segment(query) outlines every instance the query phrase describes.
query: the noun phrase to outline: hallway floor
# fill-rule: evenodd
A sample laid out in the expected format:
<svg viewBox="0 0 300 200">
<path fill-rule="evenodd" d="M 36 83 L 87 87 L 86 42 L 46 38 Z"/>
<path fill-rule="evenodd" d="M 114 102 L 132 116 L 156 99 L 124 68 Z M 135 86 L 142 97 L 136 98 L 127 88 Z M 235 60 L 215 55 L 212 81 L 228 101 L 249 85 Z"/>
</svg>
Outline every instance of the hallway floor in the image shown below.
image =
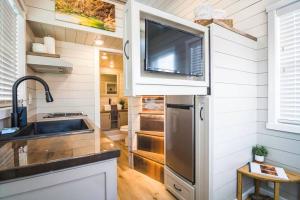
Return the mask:
<svg viewBox="0 0 300 200">
<path fill-rule="evenodd" d="M 121 200 L 175 200 L 176 198 L 171 195 L 165 188 L 164 185 L 143 174 L 132 169 L 128 165 L 128 151 L 126 146 L 125 148 L 124 142 L 118 141 L 120 142 L 114 142 L 121 148 L 121 155 L 118 161 L 118 199 Z"/>
</svg>

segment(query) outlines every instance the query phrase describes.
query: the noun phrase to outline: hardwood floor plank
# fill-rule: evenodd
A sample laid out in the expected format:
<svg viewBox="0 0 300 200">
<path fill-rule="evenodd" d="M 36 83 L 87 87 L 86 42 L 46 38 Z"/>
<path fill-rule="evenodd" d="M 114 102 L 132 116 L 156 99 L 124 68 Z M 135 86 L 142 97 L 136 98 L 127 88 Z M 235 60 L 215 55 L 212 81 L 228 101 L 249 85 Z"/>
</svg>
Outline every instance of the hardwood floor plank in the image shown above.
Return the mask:
<svg viewBox="0 0 300 200">
<path fill-rule="evenodd" d="M 121 151 L 121 155 L 118 161 L 118 199 L 121 200 L 175 200 L 176 198 L 170 193 L 165 189 L 164 185 L 157 181 L 132 169 L 128 165 L 128 151 L 123 142 L 115 142 L 120 147 Z"/>
</svg>

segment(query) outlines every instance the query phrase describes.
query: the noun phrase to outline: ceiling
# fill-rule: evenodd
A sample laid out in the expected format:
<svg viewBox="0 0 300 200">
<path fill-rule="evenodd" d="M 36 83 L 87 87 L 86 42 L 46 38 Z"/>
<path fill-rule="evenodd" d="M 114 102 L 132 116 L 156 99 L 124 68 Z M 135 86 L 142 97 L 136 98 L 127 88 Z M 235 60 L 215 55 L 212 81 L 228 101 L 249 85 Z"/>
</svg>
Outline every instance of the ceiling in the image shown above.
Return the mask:
<svg viewBox="0 0 300 200">
<path fill-rule="evenodd" d="M 64 27 L 51 25 L 38 22 L 28 21 L 29 26 L 35 36 L 36 37 L 41 38 L 45 36 L 49 35 L 55 38 L 56 40 L 69 42 L 93 46 L 95 41 L 95 39 L 100 39 L 104 41 L 104 44 L 100 47 L 107 48 L 118 49 L 118 50 L 122 49 L 122 39 L 103 35 L 84 31 L 67 28 Z"/>
<path fill-rule="evenodd" d="M 123 58 L 122 54 L 108 52 L 102 51 L 100 51 L 100 67 L 111 68 L 113 68 L 122 69 L 123 63 Z"/>
<path fill-rule="evenodd" d="M 94 46 L 95 39 L 100 39 L 104 41 L 104 43 L 101 47 L 105 48 L 109 48 L 121 50 L 122 48 L 122 39 L 112 37 L 94 33 L 62 27 L 33 21 L 27 21 L 35 36 L 41 38 L 45 36 L 49 35 L 55 38 L 56 40 L 76 43 Z M 142 3 L 153 7 L 165 10 L 173 6 L 174 3 L 178 1 L 170 0 L 136 0 Z M 124 4 L 127 0 L 113 0 L 113 1 Z"/>
</svg>

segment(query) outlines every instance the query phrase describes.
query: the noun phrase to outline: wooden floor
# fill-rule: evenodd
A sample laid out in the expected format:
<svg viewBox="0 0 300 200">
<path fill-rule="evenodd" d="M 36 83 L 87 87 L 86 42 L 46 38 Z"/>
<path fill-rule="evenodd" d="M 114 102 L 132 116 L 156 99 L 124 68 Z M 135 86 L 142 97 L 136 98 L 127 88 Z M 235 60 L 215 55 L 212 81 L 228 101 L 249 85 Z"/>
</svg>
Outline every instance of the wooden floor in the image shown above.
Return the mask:
<svg viewBox="0 0 300 200">
<path fill-rule="evenodd" d="M 121 200 L 175 200 L 175 198 L 165 189 L 164 185 L 159 182 L 152 179 L 128 167 L 128 152 L 126 147 L 125 147 L 123 142 L 117 142 L 117 143 L 121 150 L 121 155 L 118 161 L 118 199 Z"/>
</svg>

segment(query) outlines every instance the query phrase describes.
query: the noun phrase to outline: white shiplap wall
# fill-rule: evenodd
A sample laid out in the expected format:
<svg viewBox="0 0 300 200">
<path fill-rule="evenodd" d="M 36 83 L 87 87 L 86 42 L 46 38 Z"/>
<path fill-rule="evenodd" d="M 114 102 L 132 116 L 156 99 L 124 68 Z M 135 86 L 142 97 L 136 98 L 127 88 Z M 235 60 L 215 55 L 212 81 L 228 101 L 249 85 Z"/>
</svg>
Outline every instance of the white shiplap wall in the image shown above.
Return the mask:
<svg viewBox="0 0 300 200">
<path fill-rule="evenodd" d="M 217 25 L 211 25 L 211 76 L 212 94 L 210 98 L 210 102 L 212 108 L 209 113 L 211 121 L 212 127 L 210 134 L 213 139 L 212 144 L 213 149 L 212 156 L 212 199 L 221 200 L 235 199 L 236 189 L 236 169 L 252 160 L 251 150 L 252 146 L 256 144 L 257 138 L 256 128 L 257 112 L 257 53 L 256 55 L 257 42 L 230 31 Z M 245 180 L 245 191 L 253 185 Z"/>
<path fill-rule="evenodd" d="M 34 120 L 36 113 L 37 106 L 36 99 L 36 82 L 32 80 L 30 80 L 26 82 L 26 98 L 25 102 L 27 106 L 27 115 L 28 121 Z M 31 47 L 31 44 L 35 39 L 34 35 L 27 22 L 26 25 L 26 51 L 29 51 Z M 35 74 L 30 68 L 26 67 L 26 75 L 35 75 Z"/>
<path fill-rule="evenodd" d="M 205 3 L 211 3 L 215 8 L 224 9 L 227 13 L 227 17 L 234 19 L 234 26 L 239 29 L 255 36 L 258 37 L 257 58 L 257 71 L 253 73 L 257 73 L 257 101 L 256 112 L 257 118 L 256 122 L 257 126 L 256 130 L 257 134 L 257 143 L 265 145 L 269 149 L 270 153 L 268 157 L 268 162 L 300 172 L 300 154 L 299 150 L 300 142 L 300 134 L 295 134 L 284 132 L 269 130 L 264 127 L 267 119 L 267 74 L 267 15 L 265 11 L 266 6 L 279 0 L 186 0 L 164 1 L 166 4 L 160 3 L 163 1 L 154 0 L 139 0 L 147 4 L 149 4 L 160 9 L 178 16 L 192 20 L 193 18 L 193 11 L 196 6 Z M 289 200 L 294 200 L 299 199 L 300 193 L 299 185 L 293 184 L 283 185 L 281 192 L 282 196 Z M 222 197 L 227 187 L 236 188 L 235 184 L 227 185 L 220 188 L 217 194 L 221 199 L 225 199 L 225 196 Z M 219 179 L 226 179 L 226 175 L 219 177 Z M 232 157 L 233 162 L 238 157 Z M 236 104 L 235 108 L 238 109 L 239 104 Z M 216 142 L 220 139 L 219 138 L 215 138 Z M 251 101 L 244 104 L 251 104 Z M 223 99 L 222 103 L 226 103 Z M 252 101 L 252 106 L 255 104 Z"/>
<path fill-rule="evenodd" d="M 73 70 L 72 74 L 49 74 L 35 73 L 42 78 L 48 83 L 55 102 L 50 103 L 46 103 L 45 100 L 44 90 L 40 84 L 37 84 L 37 113 L 64 112 L 83 112 L 87 113 L 90 119 L 94 121 L 96 104 L 95 106 L 95 51 L 94 47 L 72 43 L 56 41 L 56 52 L 60 55 L 62 59 L 73 64 Z"/>
</svg>

